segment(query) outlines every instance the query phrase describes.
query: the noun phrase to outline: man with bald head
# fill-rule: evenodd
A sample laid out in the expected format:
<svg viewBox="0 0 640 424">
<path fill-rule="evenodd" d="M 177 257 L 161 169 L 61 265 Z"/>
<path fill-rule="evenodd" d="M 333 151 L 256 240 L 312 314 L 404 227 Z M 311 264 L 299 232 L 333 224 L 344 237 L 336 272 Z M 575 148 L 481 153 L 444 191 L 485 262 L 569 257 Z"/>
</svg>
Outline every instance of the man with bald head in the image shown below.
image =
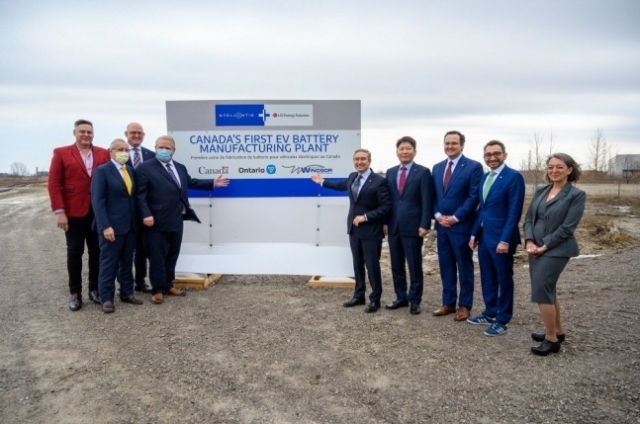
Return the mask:
<svg viewBox="0 0 640 424">
<path fill-rule="evenodd" d="M 149 160 L 154 159 L 155 155 L 153 151 L 141 146 L 145 136 L 143 128 L 138 122 L 132 122 L 127 125 L 124 134 L 127 140 L 129 151 L 129 159 L 126 164 L 135 170 L 142 163 Z M 134 257 L 135 277 L 135 291 L 147 293 L 151 293 L 151 288 L 145 284 L 145 278 L 147 275 L 147 256 L 144 245 L 143 238 L 143 232 L 139 231 L 136 235 L 135 253 Z"/>
</svg>

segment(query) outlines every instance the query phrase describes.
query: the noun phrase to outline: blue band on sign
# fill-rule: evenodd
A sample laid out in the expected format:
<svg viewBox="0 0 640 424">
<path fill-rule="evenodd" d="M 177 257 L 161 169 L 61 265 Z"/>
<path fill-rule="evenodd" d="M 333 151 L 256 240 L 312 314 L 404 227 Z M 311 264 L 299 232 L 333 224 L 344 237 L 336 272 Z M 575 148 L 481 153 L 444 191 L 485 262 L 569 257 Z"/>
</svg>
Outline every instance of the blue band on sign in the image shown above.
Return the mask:
<svg viewBox="0 0 640 424">
<path fill-rule="evenodd" d="M 243 198 L 294 197 L 343 197 L 348 195 L 347 191 L 337 191 L 324 188 L 314 182 L 309 178 L 294 178 L 290 179 L 232 179 L 229 186 L 210 191 L 194 190 L 188 190 L 188 196 L 191 198 L 204 198 L 208 197 L 223 198 Z M 339 182 L 344 180 L 344 178 L 331 178 L 325 180 L 330 181 Z"/>
<path fill-rule="evenodd" d="M 215 106 L 215 126 L 263 126 L 267 115 L 263 104 L 224 104 Z"/>
</svg>

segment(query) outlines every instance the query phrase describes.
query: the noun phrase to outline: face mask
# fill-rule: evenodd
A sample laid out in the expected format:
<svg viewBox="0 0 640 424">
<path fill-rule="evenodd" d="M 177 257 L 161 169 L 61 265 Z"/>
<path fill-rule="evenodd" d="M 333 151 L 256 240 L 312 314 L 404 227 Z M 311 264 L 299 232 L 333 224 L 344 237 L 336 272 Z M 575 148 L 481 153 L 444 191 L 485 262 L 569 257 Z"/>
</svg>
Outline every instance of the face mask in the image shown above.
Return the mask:
<svg viewBox="0 0 640 424">
<path fill-rule="evenodd" d="M 129 159 L 129 153 L 127 152 L 116 152 L 115 155 L 115 161 L 122 165 L 126 163 Z"/>
<path fill-rule="evenodd" d="M 170 161 L 172 156 L 171 151 L 169 150 L 163 149 L 161 148 L 156 151 L 156 158 L 162 162 L 165 163 Z"/>
</svg>

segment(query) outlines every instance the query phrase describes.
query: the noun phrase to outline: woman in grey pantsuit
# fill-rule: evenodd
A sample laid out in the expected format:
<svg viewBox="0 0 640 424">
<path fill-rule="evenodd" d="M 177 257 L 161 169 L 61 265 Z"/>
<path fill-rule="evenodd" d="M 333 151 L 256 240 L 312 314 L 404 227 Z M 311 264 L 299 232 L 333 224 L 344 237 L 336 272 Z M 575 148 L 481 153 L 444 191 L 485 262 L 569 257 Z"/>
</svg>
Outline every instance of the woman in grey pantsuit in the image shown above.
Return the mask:
<svg viewBox="0 0 640 424">
<path fill-rule="evenodd" d="M 574 232 L 582 217 L 585 206 L 585 193 L 571 184 L 579 179 L 581 172 L 580 166 L 569 155 L 562 153 L 555 153 L 548 158 L 546 179 L 550 184 L 539 189 L 535 193 L 524 220 L 525 247 L 529 257 L 529 266 L 532 294 L 530 299 L 538 305 L 545 328 L 545 333 L 532 333 L 533 340 L 541 342 L 539 346 L 531 348 L 532 353 L 543 356 L 558 352 L 565 337 L 560 316 L 560 304 L 556 294 L 556 284 L 569 259 L 579 254 L 578 244 L 574 236 Z"/>
</svg>

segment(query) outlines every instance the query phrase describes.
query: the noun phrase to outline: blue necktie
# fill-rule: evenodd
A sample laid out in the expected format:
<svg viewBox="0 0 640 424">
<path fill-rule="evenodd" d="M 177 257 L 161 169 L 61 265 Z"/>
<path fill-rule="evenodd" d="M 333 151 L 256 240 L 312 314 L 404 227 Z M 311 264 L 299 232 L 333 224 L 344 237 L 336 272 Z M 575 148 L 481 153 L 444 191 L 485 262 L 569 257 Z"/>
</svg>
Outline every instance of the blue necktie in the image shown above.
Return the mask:
<svg viewBox="0 0 640 424">
<path fill-rule="evenodd" d="M 355 180 L 351 188 L 354 199 L 356 199 L 358 195 L 358 191 L 360 187 L 361 183 L 362 175 L 359 175 Z"/>
</svg>

